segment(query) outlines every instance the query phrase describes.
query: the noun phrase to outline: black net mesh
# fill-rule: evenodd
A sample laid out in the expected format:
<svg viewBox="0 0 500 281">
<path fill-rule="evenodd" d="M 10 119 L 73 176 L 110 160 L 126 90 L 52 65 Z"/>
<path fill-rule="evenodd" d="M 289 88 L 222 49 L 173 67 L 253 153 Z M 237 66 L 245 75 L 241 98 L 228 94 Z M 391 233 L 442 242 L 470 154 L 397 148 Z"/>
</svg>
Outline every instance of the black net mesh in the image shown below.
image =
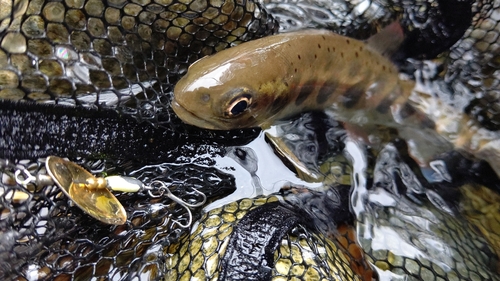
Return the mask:
<svg viewBox="0 0 500 281">
<path fill-rule="evenodd" d="M 466 112 L 477 119 L 484 126 L 492 130 L 499 130 L 500 126 L 500 110 L 498 101 L 500 98 L 500 86 L 498 78 L 500 74 L 500 45 L 498 39 L 500 35 L 500 24 L 496 15 L 500 8 L 500 1 L 490 1 L 492 2 L 479 3 L 475 6 L 478 12 L 474 18 L 472 26 L 466 32 L 462 38 L 452 47 L 449 55 L 445 77 L 449 85 L 450 83 L 454 93 L 467 97 Z"/>
<path fill-rule="evenodd" d="M 0 55 L 2 98 L 19 100 L 52 101 L 58 104 L 84 105 L 113 108 L 133 116 L 141 121 L 148 120 L 157 125 L 169 123 L 168 93 L 179 77 L 186 71 L 189 64 L 202 57 L 236 44 L 273 33 L 278 29 L 272 17 L 256 3 L 244 1 L 215 2 L 199 1 L 66 1 L 4 1 L 7 6 L 2 17 L 2 51 Z"/>
<path fill-rule="evenodd" d="M 466 110 L 489 129 L 498 130 L 500 125 L 499 90 L 500 43 L 498 39 L 500 32 L 500 0 L 459 1 L 297 1 L 265 1 L 261 4 L 243 0 L 109 0 L 105 1 L 93 0 L 0 0 L 0 172 L 2 176 L 0 195 L 0 280 L 91 280 L 158 280 L 166 273 L 167 252 L 178 246 L 172 244 L 189 231 L 176 224 L 188 220 L 186 210 L 168 198 L 155 199 L 144 193 L 117 195 L 130 217 L 124 226 L 109 226 L 98 222 L 70 203 L 57 187 L 30 184 L 25 188 L 14 181 L 14 172 L 26 167 L 32 174 L 43 170 L 43 157 L 52 154 L 71 158 L 95 174 L 117 174 L 134 176 L 146 183 L 159 179 L 173 185 L 173 193 L 187 201 L 195 197 L 192 187 L 202 191 L 211 201 L 234 191 L 234 178 L 213 168 L 213 156 L 222 154 L 226 145 L 243 144 L 257 135 L 257 130 L 210 132 L 183 125 L 171 110 L 169 105 L 173 86 L 190 64 L 199 58 L 239 43 L 275 33 L 280 25 L 283 31 L 306 28 L 326 28 L 361 39 L 367 38 L 395 20 L 401 21 L 409 38 L 398 53 L 401 60 L 409 57 L 430 59 L 441 54 L 433 63 L 442 65 L 441 72 L 430 78 L 440 80 L 447 100 Z M 322 246 L 335 253 L 335 245 L 300 228 L 287 246 L 301 245 L 300 237 L 320 241 L 322 245 L 312 247 L 315 254 Z M 279 254 L 283 260 L 290 259 L 284 248 Z M 199 218 L 200 208 L 193 211 L 194 219 Z M 425 67 L 419 62 L 413 62 L 412 67 Z"/>
<path fill-rule="evenodd" d="M 22 275 L 25 279 L 46 280 L 88 280 L 102 277 L 153 280 L 157 279 L 165 274 L 163 267 L 165 257 L 163 248 L 178 240 L 189 229 L 180 227 L 190 220 L 185 208 L 166 197 L 153 198 L 146 193 L 130 194 L 124 193 L 117 196 L 128 212 L 128 222 L 123 226 L 110 226 L 97 221 L 70 204 L 68 199 L 61 193 L 58 187 L 28 185 L 27 189 L 17 186 L 9 174 L 17 167 L 4 161 L 2 166 L 5 192 L 0 198 L 2 209 L 2 218 L 0 222 L 3 241 L 0 255 L 1 261 L 0 265 L 1 279 L 6 280 L 15 279 Z M 130 175 L 146 183 L 157 179 L 173 185 L 172 192 L 177 196 L 187 201 L 195 201 L 197 194 L 193 191 L 194 187 L 207 195 L 209 201 L 234 191 L 234 182 L 233 178 L 212 168 L 204 168 L 194 165 L 176 165 L 164 164 L 133 169 L 124 163 L 119 163 L 120 169 L 112 169 L 117 163 L 91 162 L 78 161 L 96 175 L 104 170 L 118 172 L 122 175 Z M 22 200 L 13 199 L 13 192 L 30 194 L 29 198 Z M 28 168 L 32 172 L 43 170 L 43 165 L 32 165 Z M 199 216 L 200 208 L 193 210 L 195 221 Z"/>
</svg>

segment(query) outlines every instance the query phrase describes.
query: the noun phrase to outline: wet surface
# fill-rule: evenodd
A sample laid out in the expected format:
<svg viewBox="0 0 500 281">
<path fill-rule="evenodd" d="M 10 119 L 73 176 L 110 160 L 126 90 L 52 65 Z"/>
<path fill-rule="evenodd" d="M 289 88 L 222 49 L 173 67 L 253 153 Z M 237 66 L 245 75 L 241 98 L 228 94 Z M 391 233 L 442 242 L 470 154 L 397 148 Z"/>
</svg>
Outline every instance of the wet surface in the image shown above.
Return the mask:
<svg viewBox="0 0 500 281">
<path fill-rule="evenodd" d="M 277 26 L 259 6 L 239 1 L 174 1 L 65 1 L 0 1 L 12 10 L 0 13 L 0 97 L 10 100 L 26 100 L 52 104 L 47 106 L 0 103 L 2 168 L 0 276 L 7 280 L 83 280 L 94 278 L 156 280 L 173 280 L 187 277 L 218 278 L 221 265 L 232 261 L 224 252 L 229 242 L 244 245 L 230 248 L 235 261 L 244 258 L 245 238 L 262 242 L 247 246 L 259 253 L 247 266 L 265 266 L 266 278 L 280 281 L 284 278 L 346 280 L 499 280 L 500 229 L 499 180 L 486 162 L 452 150 L 448 144 L 438 144 L 425 133 L 410 131 L 401 139 L 402 130 L 385 126 L 361 127 L 334 119 L 329 113 L 306 113 L 261 133 L 258 129 L 215 133 L 181 124 L 169 107 L 171 90 L 176 81 L 196 59 L 234 44 L 274 32 Z M 368 1 L 272 1 L 264 6 L 279 20 L 282 31 L 314 27 L 327 28 L 357 38 L 367 38 L 399 16 L 408 27 L 420 27 L 428 40 L 438 37 L 437 46 L 420 45 L 422 33 L 414 33 L 398 54 L 402 56 L 429 57 L 451 47 L 450 53 L 432 61 L 403 60 L 402 69 L 443 101 L 469 113 L 489 130 L 498 131 L 499 65 L 499 1 L 484 1 L 448 12 L 447 0 L 433 6 L 424 0 L 411 3 Z M 13 181 L 13 171 L 26 166 L 32 172 L 43 171 L 43 158 L 49 153 L 74 159 L 94 174 L 121 174 L 135 177 L 146 183 L 157 179 L 169 184 L 176 196 L 195 202 L 193 188 L 205 193 L 209 200 L 206 207 L 191 210 L 197 223 L 189 230 L 178 226 L 189 221 L 186 210 L 168 198 L 152 198 L 147 193 L 117 195 L 130 217 L 125 226 L 110 226 L 98 223 L 67 201 L 54 186 L 20 185 Z M 461 19 L 473 17 L 472 24 L 465 26 L 448 19 Z M 13 190 L 28 195 L 23 199 L 13 200 Z M 85 106 L 74 111 L 74 107 L 58 108 L 53 105 Z M 259 222 L 259 213 L 268 218 Z M 255 222 L 259 227 L 247 227 Z"/>
<path fill-rule="evenodd" d="M 446 155 L 438 155 L 426 168 L 420 168 L 408 154 L 408 147 L 391 129 L 381 127 L 379 133 L 372 133 L 369 139 L 379 138 L 376 145 L 369 147 L 363 141 L 344 129 L 335 121 L 325 122 L 325 115 L 321 113 L 306 113 L 295 120 L 272 128 L 268 133 L 280 136 L 285 142 L 274 141 L 273 145 L 286 145 L 296 157 L 283 160 L 297 175 L 296 180 L 289 176 L 290 182 L 280 184 L 279 177 L 267 175 L 281 171 L 284 176 L 287 166 L 275 167 L 270 171 L 256 172 L 262 180 L 263 190 L 279 191 L 279 186 L 307 186 L 312 190 L 322 190 L 323 197 L 327 196 L 324 190 L 328 185 L 348 185 L 350 200 L 343 209 L 336 209 L 333 215 L 328 216 L 327 223 L 333 223 L 333 219 L 351 214 L 355 216 L 356 236 L 371 265 L 378 273 L 381 280 L 420 280 L 454 280 L 498 280 L 498 248 L 491 239 L 484 236 L 485 231 L 478 231 L 477 225 L 464 210 L 470 210 L 470 205 L 471 195 L 478 190 L 465 183 L 464 179 L 448 172 L 447 165 L 458 163 L 463 156 L 450 151 L 457 158 L 451 163 Z M 304 200 L 315 206 L 317 216 L 329 208 L 310 199 Z M 498 194 L 498 179 L 493 179 L 485 188 L 494 194 Z M 488 210 L 493 224 L 498 225 L 498 206 Z M 270 144 L 256 141 L 248 145 L 256 151 Z M 485 177 L 491 176 L 491 172 L 485 171 Z M 335 203 L 331 202 L 325 206 L 334 207 Z M 320 218 L 314 225 L 322 225 Z M 300 210 L 308 210 L 303 204 Z M 472 161 L 466 169 L 474 166 Z M 320 155 L 314 151 L 324 151 Z M 324 229 L 319 233 L 329 233 Z M 490 228 L 493 233 L 499 232 Z M 317 181 L 323 182 L 318 186 Z M 389 133 L 383 135 L 384 130 Z"/>
</svg>

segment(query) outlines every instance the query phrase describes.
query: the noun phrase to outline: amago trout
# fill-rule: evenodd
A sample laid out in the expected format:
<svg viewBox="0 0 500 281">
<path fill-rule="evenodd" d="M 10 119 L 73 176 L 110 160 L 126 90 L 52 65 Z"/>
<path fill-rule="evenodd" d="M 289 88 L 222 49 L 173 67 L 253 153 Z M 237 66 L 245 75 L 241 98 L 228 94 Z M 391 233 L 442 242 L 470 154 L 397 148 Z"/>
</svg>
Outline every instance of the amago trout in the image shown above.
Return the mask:
<svg viewBox="0 0 500 281">
<path fill-rule="evenodd" d="M 323 30 L 303 30 L 294 32 L 275 35 L 244 43 L 200 60 L 191 65 L 187 73 L 177 84 L 174 90 L 173 110 L 184 122 L 203 128 L 217 130 L 256 127 L 266 127 L 273 124 L 276 120 L 284 119 L 305 111 L 332 108 L 340 119 L 354 120 L 356 116 L 364 116 L 363 122 L 375 124 L 392 124 L 434 130 L 458 148 L 465 150 L 488 161 L 500 176 L 500 140 L 498 133 L 486 131 L 471 123 L 467 116 L 461 115 L 452 119 L 444 114 L 435 114 L 419 104 L 414 104 L 409 100 L 414 88 L 407 82 L 399 79 L 398 69 L 372 46 L 360 41 Z M 454 126 L 447 126 L 453 121 Z"/>
</svg>

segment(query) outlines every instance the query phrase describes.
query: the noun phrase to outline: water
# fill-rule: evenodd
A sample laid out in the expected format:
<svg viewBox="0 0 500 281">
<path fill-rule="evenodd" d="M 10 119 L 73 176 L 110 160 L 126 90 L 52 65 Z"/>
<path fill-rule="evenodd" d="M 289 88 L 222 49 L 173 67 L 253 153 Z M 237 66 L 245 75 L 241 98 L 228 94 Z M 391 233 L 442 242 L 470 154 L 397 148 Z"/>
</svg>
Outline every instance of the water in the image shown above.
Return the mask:
<svg viewBox="0 0 500 281">
<path fill-rule="evenodd" d="M 245 146 L 229 148 L 226 156 L 217 158 L 216 167 L 235 176 L 237 188 L 236 192 L 207 206 L 205 212 L 240 199 L 273 194 L 285 187 L 294 186 L 325 192 L 332 186 L 343 185 L 351 186 L 348 210 L 355 216 L 356 241 L 364 251 L 364 257 L 375 270 L 381 280 L 500 280 L 498 269 L 498 244 L 500 209 L 499 204 L 489 206 L 489 213 L 481 213 L 485 218 L 479 222 L 470 209 L 471 204 L 477 206 L 486 205 L 485 201 L 488 196 L 498 196 L 498 180 L 491 170 L 480 169 L 473 171 L 480 160 L 467 158 L 437 134 L 433 134 L 413 128 L 384 126 L 360 126 L 336 120 L 335 115 L 328 112 L 307 112 L 290 120 L 283 121 L 261 133 L 257 139 Z M 420 83 L 417 88 L 430 92 L 439 92 L 439 83 Z M 434 114 L 439 115 L 453 109 L 432 104 Z M 492 175 L 493 181 L 479 181 L 468 174 L 477 174 L 485 178 Z M 461 161 L 466 161 L 469 165 L 460 171 Z M 492 195 L 483 195 L 484 190 L 488 190 Z M 436 70 L 428 67 L 425 71 L 431 72 Z M 419 72 L 423 76 L 431 74 Z"/>
<path fill-rule="evenodd" d="M 238 190 L 229 196 L 213 203 L 204 209 L 208 211 L 239 199 L 272 194 L 284 187 L 297 186 L 323 191 L 336 184 L 351 185 L 349 210 L 355 215 L 356 238 L 365 253 L 365 257 L 376 270 L 381 280 L 465 280 L 500 280 L 495 265 L 495 248 L 460 211 L 460 183 L 454 181 L 454 175 L 448 171 L 446 162 L 438 158 L 422 168 L 408 155 L 406 143 L 391 132 L 386 135 L 373 133 L 370 139 L 378 138 L 378 145 L 371 147 L 351 133 L 342 128 L 341 124 L 321 113 L 303 113 L 299 118 L 274 126 L 247 146 L 229 149 L 228 156 L 217 159 L 217 167 L 234 175 Z M 278 158 L 274 150 L 281 145 L 289 148 L 287 157 Z M 386 130 L 391 131 L 390 128 L 381 128 L 381 134 Z"/>
</svg>

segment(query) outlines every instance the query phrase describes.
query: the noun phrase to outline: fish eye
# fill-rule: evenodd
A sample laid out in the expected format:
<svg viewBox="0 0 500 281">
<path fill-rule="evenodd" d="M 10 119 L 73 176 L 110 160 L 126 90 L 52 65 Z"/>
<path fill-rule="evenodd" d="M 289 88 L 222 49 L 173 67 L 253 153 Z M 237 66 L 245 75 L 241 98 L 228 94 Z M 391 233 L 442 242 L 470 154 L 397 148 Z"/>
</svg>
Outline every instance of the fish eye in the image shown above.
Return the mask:
<svg viewBox="0 0 500 281">
<path fill-rule="evenodd" d="M 250 106 L 252 102 L 252 98 L 251 95 L 247 94 L 243 94 L 243 95 L 237 97 L 232 100 L 229 104 L 224 114 L 228 117 L 234 117 L 239 115 L 246 111 Z"/>
</svg>

